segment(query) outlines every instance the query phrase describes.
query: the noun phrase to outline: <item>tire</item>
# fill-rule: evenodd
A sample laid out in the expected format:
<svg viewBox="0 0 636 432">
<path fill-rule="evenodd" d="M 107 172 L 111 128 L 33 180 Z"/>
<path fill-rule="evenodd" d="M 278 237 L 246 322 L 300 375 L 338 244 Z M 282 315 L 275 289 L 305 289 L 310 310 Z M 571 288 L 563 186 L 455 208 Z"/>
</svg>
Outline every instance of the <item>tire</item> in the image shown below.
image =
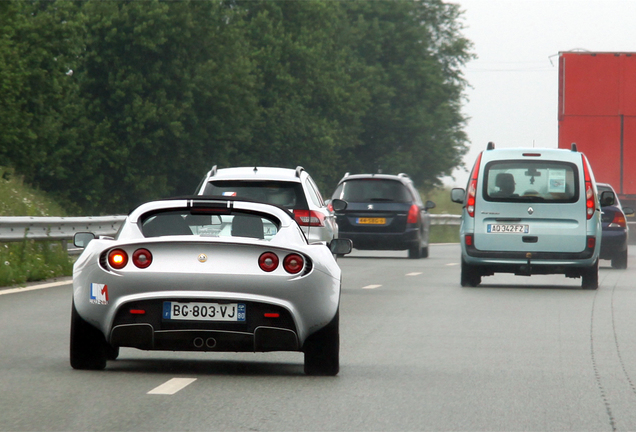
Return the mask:
<svg viewBox="0 0 636 432">
<path fill-rule="evenodd" d="M 611 266 L 616 269 L 625 269 L 627 268 L 628 260 L 628 252 L 626 249 L 615 256 L 611 258 Z"/>
<path fill-rule="evenodd" d="M 597 259 L 595 264 L 587 268 L 583 269 L 581 273 L 582 281 L 581 285 L 583 289 L 589 289 L 594 290 L 598 288 L 598 270 L 599 264 Z"/>
<path fill-rule="evenodd" d="M 337 311 L 335 316 L 328 325 L 310 336 L 305 342 L 303 346 L 304 358 L 304 371 L 306 375 L 319 376 L 334 376 L 338 374 L 339 370 L 339 311 Z"/>
<path fill-rule="evenodd" d="M 74 369 L 87 370 L 100 370 L 106 367 L 109 346 L 111 351 L 116 349 L 107 344 L 103 334 L 96 328 L 80 317 L 73 303 L 71 320 L 70 343 L 70 364 Z"/>
<path fill-rule="evenodd" d="M 421 250 L 421 258 L 428 258 L 429 254 L 429 250 L 428 245 L 427 247 L 423 247 Z"/>
<path fill-rule="evenodd" d="M 481 276 L 478 272 L 476 267 L 468 264 L 462 258 L 461 263 L 461 277 L 460 282 L 462 287 L 474 287 L 478 286 L 481 282 Z"/>
<path fill-rule="evenodd" d="M 422 257 L 422 249 L 419 243 L 417 245 L 413 246 L 408 249 L 408 258 L 411 259 L 418 259 Z"/>
</svg>

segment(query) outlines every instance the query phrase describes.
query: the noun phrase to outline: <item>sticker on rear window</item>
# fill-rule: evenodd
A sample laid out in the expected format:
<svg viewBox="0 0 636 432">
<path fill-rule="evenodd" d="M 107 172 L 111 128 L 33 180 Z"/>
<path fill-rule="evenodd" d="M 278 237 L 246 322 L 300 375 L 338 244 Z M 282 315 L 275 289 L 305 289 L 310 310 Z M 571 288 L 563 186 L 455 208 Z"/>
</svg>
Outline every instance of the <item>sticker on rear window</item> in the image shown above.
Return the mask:
<svg viewBox="0 0 636 432">
<path fill-rule="evenodd" d="M 566 189 L 566 174 L 564 169 L 559 169 L 555 170 L 551 169 L 548 172 L 548 193 L 565 193 Z"/>
</svg>

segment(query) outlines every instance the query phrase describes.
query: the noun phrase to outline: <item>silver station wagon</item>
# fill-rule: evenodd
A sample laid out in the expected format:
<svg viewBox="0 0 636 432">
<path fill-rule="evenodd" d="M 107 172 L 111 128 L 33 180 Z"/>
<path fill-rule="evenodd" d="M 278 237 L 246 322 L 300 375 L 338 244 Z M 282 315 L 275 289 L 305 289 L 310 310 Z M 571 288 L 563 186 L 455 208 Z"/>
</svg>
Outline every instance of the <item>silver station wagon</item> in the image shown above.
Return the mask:
<svg viewBox="0 0 636 432">
<path fill-rule="evenodd" d="M 574 143 L 571 150 L 557 149 L 496 149 L 490 142 L 488 148 L 478 156 L 468 181 L 467 190 L 456 188 L 451 191 L 451 201 L 463 204 L 460 236 L 462 253 L 461 262 L 461 286 L 478 286 L 483 278 L 499 272 L 529 276 L 535 274 L 563 274 L 567 277 L 582 278 L 582 288 L 593 289 L 598 288 L 598 264 L 601 241 L 601 217 L 599 197 L 592 170 L 585 155 L 577 151 Z M 604 192 L 601 200 L 611 200 L 611 192 Z"/>
</svg>

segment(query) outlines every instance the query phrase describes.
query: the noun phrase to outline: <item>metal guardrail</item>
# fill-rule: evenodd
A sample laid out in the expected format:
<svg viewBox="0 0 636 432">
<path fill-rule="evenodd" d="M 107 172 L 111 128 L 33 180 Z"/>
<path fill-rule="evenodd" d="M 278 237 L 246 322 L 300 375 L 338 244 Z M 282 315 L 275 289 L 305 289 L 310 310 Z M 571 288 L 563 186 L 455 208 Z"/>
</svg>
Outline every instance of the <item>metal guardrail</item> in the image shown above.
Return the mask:
<svg viewBox="0 0 636 432">
<path fill-rule="evenodd" d="M 25 239 L 42 240 L 59 240 L 66 241 L 71 240 L 76 232 L 92 232 L 98 235 L 114 235 L 127 216 L 104 216 L 102 217 L 0 217 L 0 242 L 12 242 L 21 241 Z"/>
<path fill-rule="evenodd" d="M 104 216 L 102 217 L 0 217 L 0 242 L 14 242 L 26 239 L 41 240 L 59 240 L 66 241 L 71 240 L 76 232 L 90 232 L 100 235 L 114 235 L 127 216 Z M 460 225 L 460 215 L 432 214 L 431 219 L 431 225 Z"/>
</svg>

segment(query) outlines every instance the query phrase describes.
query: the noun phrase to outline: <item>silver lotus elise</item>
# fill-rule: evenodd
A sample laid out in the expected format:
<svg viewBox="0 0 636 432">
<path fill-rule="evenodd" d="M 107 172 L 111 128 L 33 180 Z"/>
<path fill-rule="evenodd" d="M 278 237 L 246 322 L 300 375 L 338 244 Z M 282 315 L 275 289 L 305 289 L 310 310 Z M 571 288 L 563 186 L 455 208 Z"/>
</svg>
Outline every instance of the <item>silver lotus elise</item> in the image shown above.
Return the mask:
<svg viewBox="0 0 636 432">
<path fill-rule="evenodd" d="M 74 244 L 85 249 L 75 264 L 73 275 L 73 301 L 70 337 L 70 363 L 74 369 L 102 369 L 119 355 L 119 347 L 132 347 L 144 350 L 244 352 L 303 351 L 305 373 L 312 375 L 336 375 L 339 370 L 339 309 L 341 273 L 333 255 L 351 252 L 351 241 L 335 238 L 328 246 L 323 242 L 310 245 L 290 211 L 273 205 L 241 200 L 197 197 L 156 201 L 141 205 L 128 216 L 115 238 L 77 233 Z"/>
</svg>

